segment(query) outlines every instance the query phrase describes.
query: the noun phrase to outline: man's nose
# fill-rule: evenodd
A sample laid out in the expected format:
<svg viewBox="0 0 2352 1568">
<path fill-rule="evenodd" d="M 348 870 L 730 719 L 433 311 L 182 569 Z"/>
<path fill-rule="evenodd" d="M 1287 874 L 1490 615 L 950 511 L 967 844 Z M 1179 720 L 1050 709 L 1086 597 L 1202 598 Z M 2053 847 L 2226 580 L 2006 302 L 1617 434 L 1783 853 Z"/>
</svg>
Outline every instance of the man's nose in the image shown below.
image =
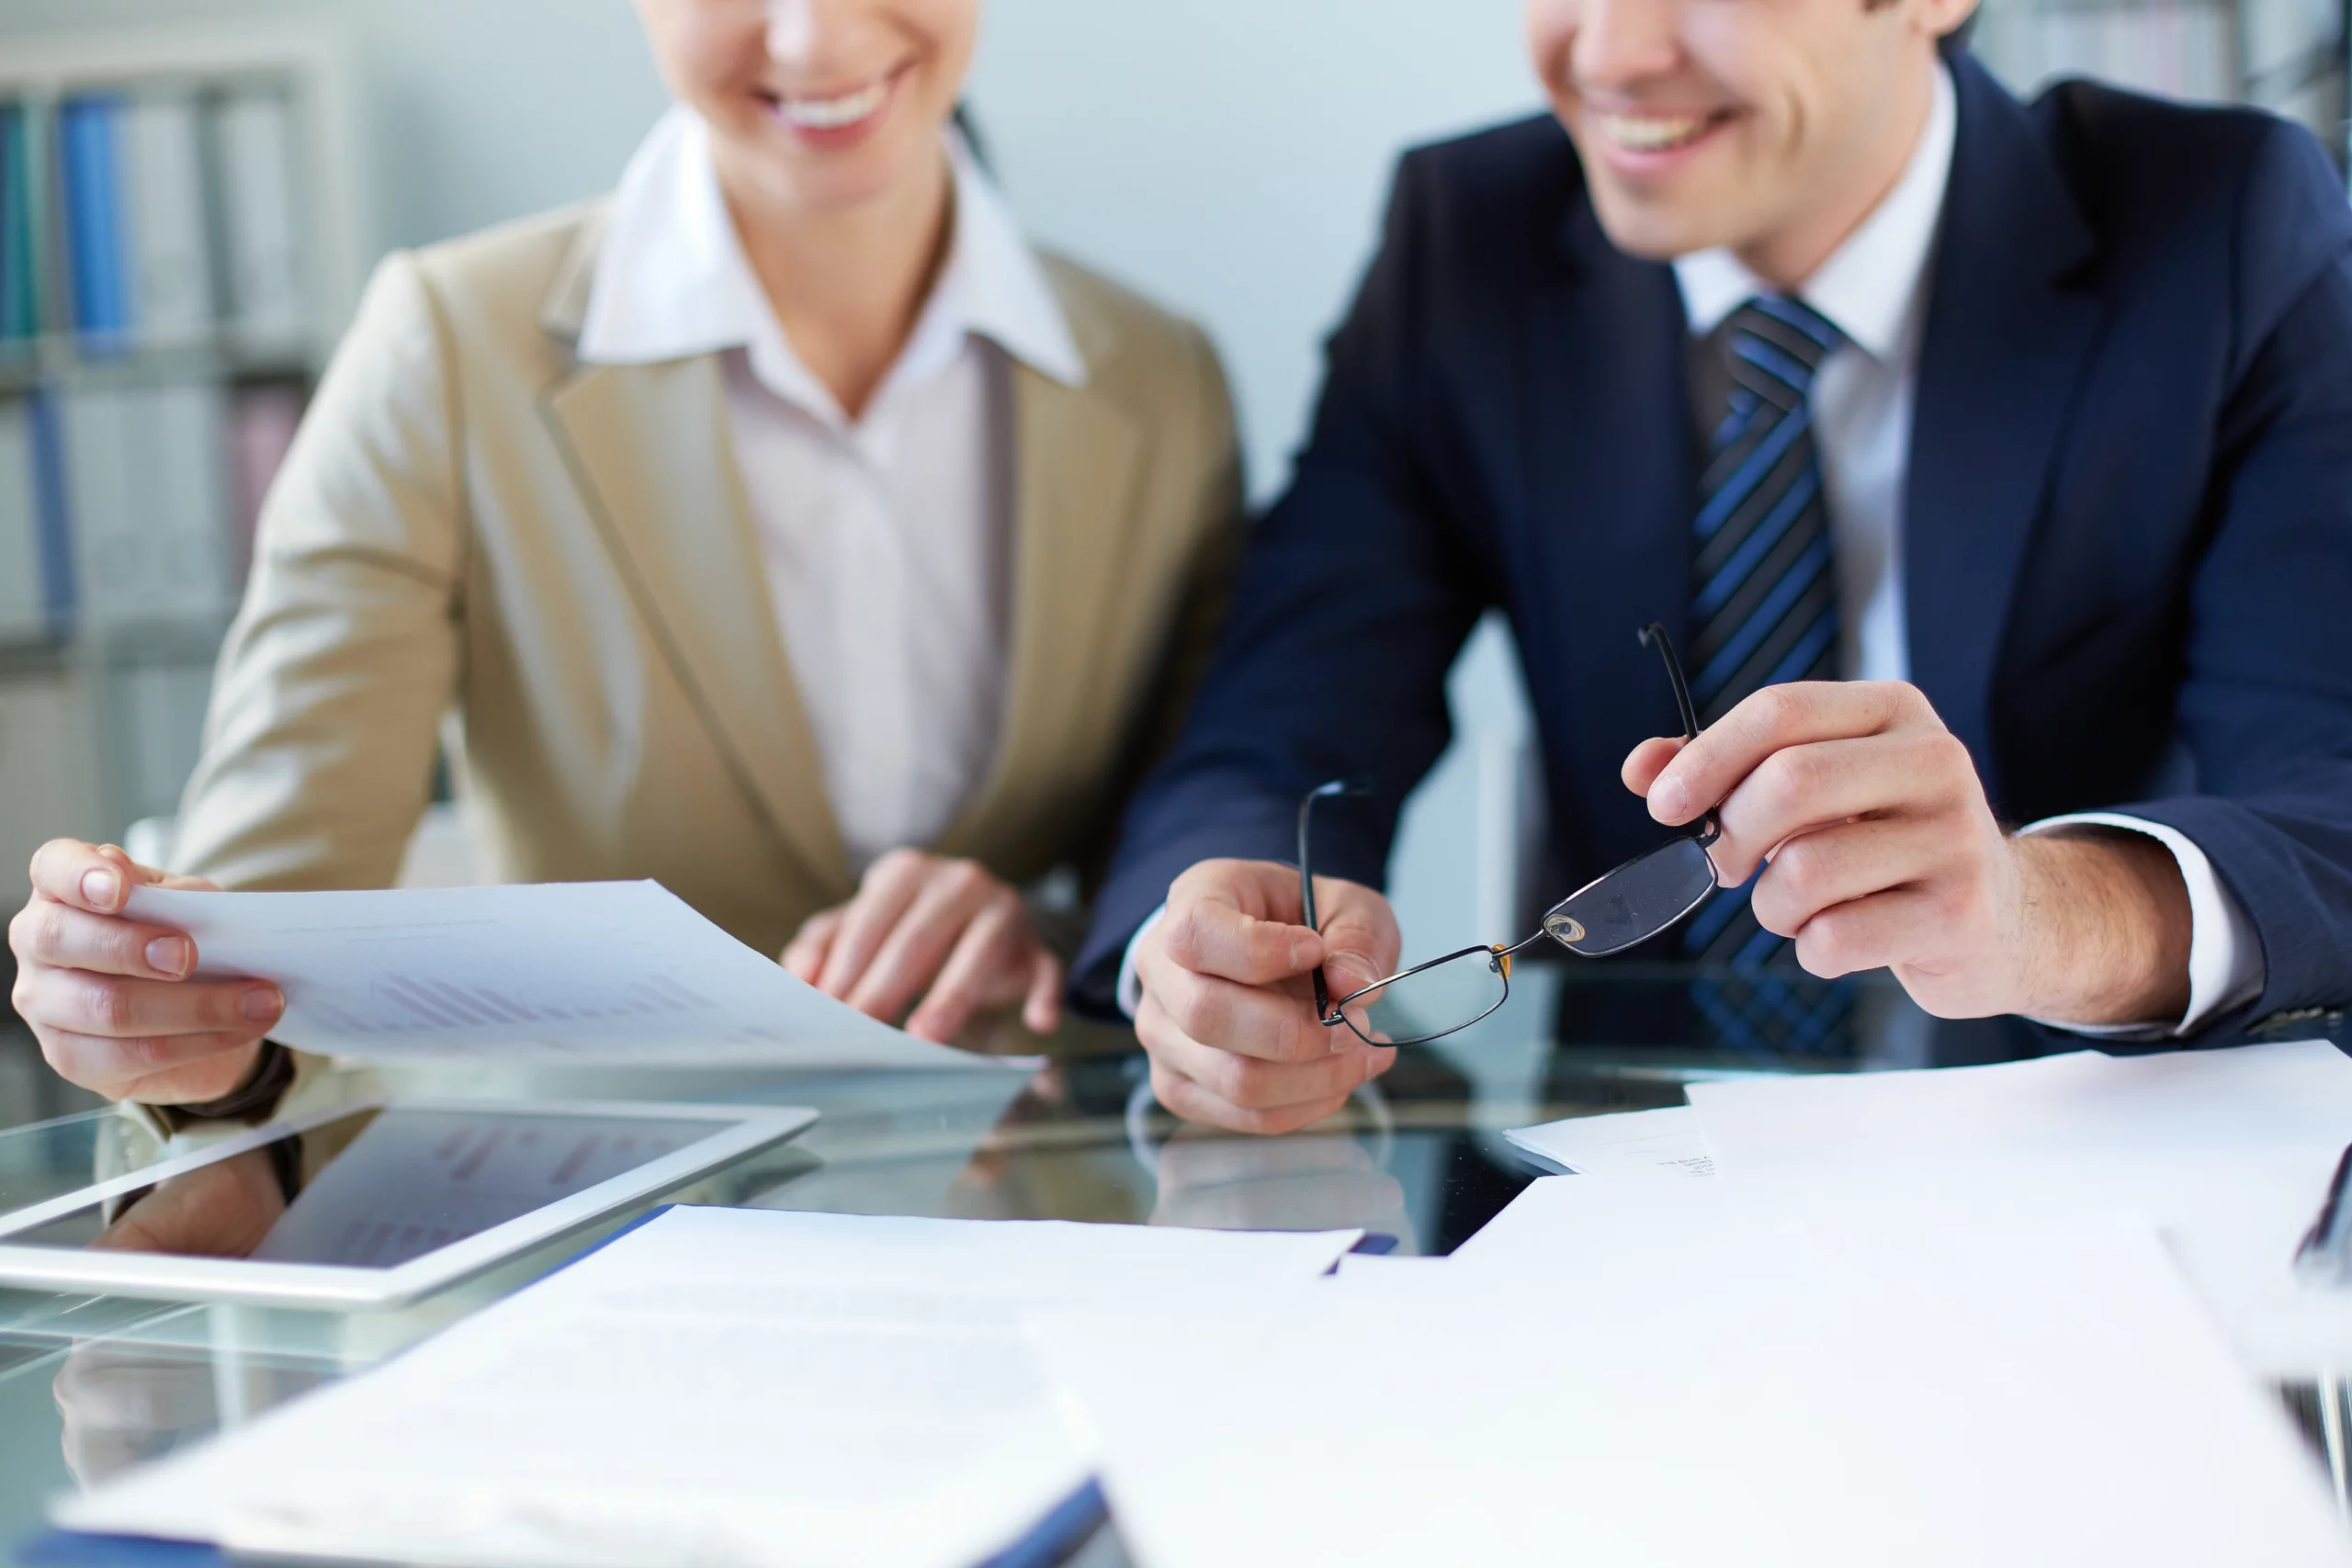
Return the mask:
<svg viewBox="0 0 2352 1568">
<path fill-rule="evenodd" d="M 1581 93 L 1628 88 L 1673 73 L 1682 61 L 1678 25 L 1681 7 L 1678 0 L 1581 0 L 1576 31 L 1568 60 L 1572 87 Z"/>
</svg>

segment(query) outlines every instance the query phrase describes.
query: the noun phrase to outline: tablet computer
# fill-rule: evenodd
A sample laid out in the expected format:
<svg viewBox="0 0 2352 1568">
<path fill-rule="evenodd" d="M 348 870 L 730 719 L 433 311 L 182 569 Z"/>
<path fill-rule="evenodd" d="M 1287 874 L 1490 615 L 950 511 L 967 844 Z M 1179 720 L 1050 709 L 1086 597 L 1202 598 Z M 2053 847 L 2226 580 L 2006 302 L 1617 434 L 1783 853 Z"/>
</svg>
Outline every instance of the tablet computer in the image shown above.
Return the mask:
<svg viewBox="0 0 2352 1568">
<path fill-rule="evenodd" d="M 818 1119 L 813 1109 L 643 1103 L 502 1102 L 402 1099 L 345 1105 L 236 1135 L 196 1152 L 0 1214 L 0 1285 L 183 1301 L 220 1300 L 301 1308 L 379 1308 L 410 1303 L 792 1136 Z"/>
</svg>

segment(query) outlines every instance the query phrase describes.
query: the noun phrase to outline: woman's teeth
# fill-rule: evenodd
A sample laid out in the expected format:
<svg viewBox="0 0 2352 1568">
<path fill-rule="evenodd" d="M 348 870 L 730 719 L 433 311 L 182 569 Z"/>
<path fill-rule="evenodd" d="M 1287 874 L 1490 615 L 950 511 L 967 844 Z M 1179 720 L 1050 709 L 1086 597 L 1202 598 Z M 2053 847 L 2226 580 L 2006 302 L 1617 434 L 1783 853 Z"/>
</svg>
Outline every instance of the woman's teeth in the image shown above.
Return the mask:
<svg viewBox="0 0 2352 1568">
<path fill-rule="evenodd" d="M 1704 115 L 1622 115 L 1601 114 L 1597 117 L 1600 129 L 1611 141 L 1636 152 L 1670 150 L 1692 141 L 1710 127 L 1711 117 Z"/>
<path fill-rule="evenodd" d="M 780 112 L 786 120 L 797 127 L 816 130 L 837 130 L 864 120 L 880 108 L 890 88 L 890 80 L 887 78 L 854 93 L 827 98 L 786 97 L 780 100 Z"/>
</svg>

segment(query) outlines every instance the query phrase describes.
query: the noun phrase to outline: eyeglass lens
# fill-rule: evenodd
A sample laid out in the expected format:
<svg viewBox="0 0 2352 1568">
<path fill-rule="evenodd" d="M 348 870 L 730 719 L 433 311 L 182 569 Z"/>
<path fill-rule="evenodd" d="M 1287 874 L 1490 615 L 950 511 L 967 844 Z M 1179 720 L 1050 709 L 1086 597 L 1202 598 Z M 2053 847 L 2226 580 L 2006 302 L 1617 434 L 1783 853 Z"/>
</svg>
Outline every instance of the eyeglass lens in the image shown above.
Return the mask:
<svg viewBox="0 0 2352 1568">
<path fill-rule="evenodd" d="M 1487 1017 L 1501 1006 L 1509 992 L 1504 962 L 1492 949 L 1475 948 L 1431 964 L 1341 1001 L 1340 1010 L 1349 1027 L 1368 1043 L 1383 1046 L 1413 1044 L 1452 1032 Z"/>
<path fill-rule="evenodd" d="M 1544 917 L 1544 929 L 1555 941 L 1584 956 L 1602 956 L 1630 948 L 1659 933 L 1694 909 L 1717 886 L 1711 861 L 1699 840 L 1683 838 L 1629 861 L 1557 904 Z"/>
</svg>

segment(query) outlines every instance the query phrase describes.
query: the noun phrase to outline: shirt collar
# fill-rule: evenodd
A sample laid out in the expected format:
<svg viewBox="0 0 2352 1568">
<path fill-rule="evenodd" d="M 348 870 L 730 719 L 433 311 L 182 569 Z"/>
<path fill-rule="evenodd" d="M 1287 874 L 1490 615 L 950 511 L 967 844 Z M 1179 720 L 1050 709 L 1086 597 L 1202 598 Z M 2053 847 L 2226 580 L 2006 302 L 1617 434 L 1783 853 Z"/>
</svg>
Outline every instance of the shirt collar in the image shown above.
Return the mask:
<svg viewBox="0 0 2352 1568">
<path fill-rule="evenodd" d="M 741 348 L 747 351 L 753 374 L 772 391 L 836 423 L 844 423 L 831 397 L 793 352 L 752 271 L 718 184 L 707 124 L 683 105 L 665 113 L 631 160 L 616 191 L 581 333 L 579 356 L 593 365 L 650 363 Z M 954 359 L 967 336 L 981 336 L 1041 373 L 1072 387 L 1084 385 L 1088 372 L 1050 282 L 998 192 L 959 136 L 950 133 L 947 143 L 955 186 L 955 229 L 946 263 L 884 389 L 933 375 Z"/>
<path fill-rule="evenodd" d="M 1891 363 L 1903 352 L 1912 317 L 1918 304 L 1945 197 L 1956 139 L 1956 100 L 1949 71 L 1937 63 L 1929 118 L 1901 177 L 1882 202 L 1798 290 L 1798 298 L 1838 327 L 1850 342 L 1882 362 Z M 1727 247 L 1677 257 L 1672 263 L 1692 333 L 1710 333 L 1736 306 L 1760 294 L 1776 292 L 1738 262 Z"/>
</svg>

